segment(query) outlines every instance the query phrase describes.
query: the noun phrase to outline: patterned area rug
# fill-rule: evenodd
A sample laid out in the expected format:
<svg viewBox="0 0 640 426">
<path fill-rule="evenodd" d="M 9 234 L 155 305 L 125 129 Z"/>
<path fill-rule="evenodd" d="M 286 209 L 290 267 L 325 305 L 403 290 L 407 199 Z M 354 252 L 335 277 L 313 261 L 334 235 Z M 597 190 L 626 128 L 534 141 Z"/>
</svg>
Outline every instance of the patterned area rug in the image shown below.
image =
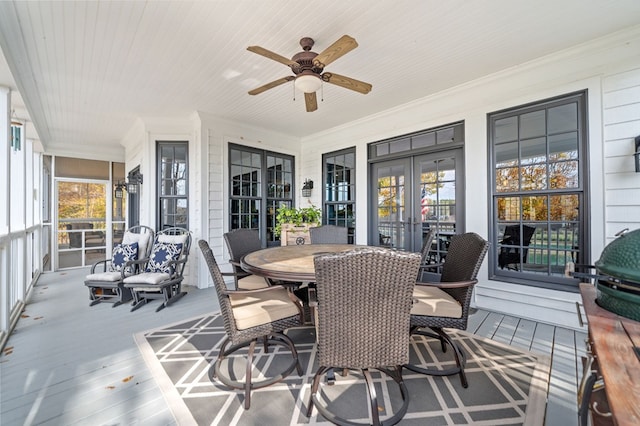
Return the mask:
<svg viewBox="0 0 640 426">
<path fill-rule="evenodd" d="M 225 335 L 222 319 L 217 313 L 134 335 L 135 339 L 154 377 L 160 386 L 179 425 L 274 425 L 329 424 L 315 409 L 310 419 L 305 416 L 311 380 L 317 368 L 314 328 L 309 327 L 293 329 L 287 333 L 296 343 L 304 373 L 301 378 L 294 372 L 285 381 L 253 392 L 250 410 L 243 410 L 243 392 L 228 389 L 219 382 L 211 378 L 211 364 L 215 361 L 220 344 Z M 410 397 L 410 406 L 400 425 L 458 425 L 463 424 L 486 425 L 543 425 L 549 374 L 549 357 L 522 351 L 512 347 L 463 332 L 455 332 L 456 339 L 462 345 L 468 357 L 466 369 L 469 387 L 462 388 L 458 375 L 445 377 L 425 376 L 404 369 L 403 375 Z M 332 408 L 343 416 L 355 421 L 367 421 L 366 392 L 363 378 L 353 372 L 344 377 L 336 373 L 336 382 L 334 386 L 321 385 L 322 393 L 333 402 Z M 449 367 L 455 364 L 450 351 L 442 353 L 439 342 L 421 337 L 413 337 L 410 362 L 428 366 Z M 372 370 L 377 388 L 381 419 L 390 416 L 399 405 L 400 398 L 396 383 Z M 265 355 L 261 345 L 256 345 L 256 374 L 266 374 L 290 362 L 290 353 L 285 349 L 276 346 Z M 237 371 L 241 364 L 239 359 L 229 359 L 231 365 L 224 367 Z"/>
</svg>

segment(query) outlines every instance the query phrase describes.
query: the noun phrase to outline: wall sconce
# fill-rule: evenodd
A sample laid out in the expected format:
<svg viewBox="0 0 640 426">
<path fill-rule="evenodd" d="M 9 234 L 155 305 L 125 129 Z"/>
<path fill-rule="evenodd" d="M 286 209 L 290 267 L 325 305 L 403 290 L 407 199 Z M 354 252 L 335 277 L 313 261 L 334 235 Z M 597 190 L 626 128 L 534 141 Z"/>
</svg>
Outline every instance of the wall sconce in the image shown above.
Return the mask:
<svg viewBox="0 0 640 426">
<path fill-rule="evenodd" d="M 307 178 L 304 182 L 302 189 L 302 196 L 305 197 L 310 197 L 313 187 L 313 181 L 308 179 Z"/>
<path fill-rule="evenodd" d="M 123 191 L 125 190 L 126 186 L 125 184 L 119 181 L 118 181 L 116 185 L 115 184 L 114 195 L 116 199 L 122 199 L 123 197 Z"/>
<path fill-rule="evenodd" d="M 640 136 L 635 137 L 635 151 L 634 155 L 635 165 L 635 170 L 636 172 L 640 172 Z"/>
<path fill-rule="evenodd" d="M 136 170 L 129 173 L 128 178 L 127 187 L 127 191 L 131 194 L 136 194 L 138 191 L 138 186 L 143 183 L 143 175 L 139 173 L 140 172 Z"/>
</svg>

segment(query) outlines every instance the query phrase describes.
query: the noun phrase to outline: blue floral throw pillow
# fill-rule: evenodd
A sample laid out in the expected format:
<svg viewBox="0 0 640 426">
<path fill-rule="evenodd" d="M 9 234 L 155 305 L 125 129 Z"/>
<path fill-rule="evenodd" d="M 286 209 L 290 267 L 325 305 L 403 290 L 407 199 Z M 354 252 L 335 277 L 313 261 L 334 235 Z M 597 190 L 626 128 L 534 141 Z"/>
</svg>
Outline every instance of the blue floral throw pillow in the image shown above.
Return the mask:
<svg viewBox="0 0 640 426">
<path fill-rule="evenodd" d="M 169 264 L 172 261 L 178 260 L 182 250 L 182 244 L 178 244 L 162 242 L 155 242 L 145 272 L 162 272 L 170 274 L 173 274 L 174 270 L 174 266 Z"/>
<path fill-rule="evenodd" d="M 133 243 L 131 244 L 118 244 L 113 250 L 111 266 L 114 271 L 121 271 L 125 265 L 127 261 L 137 260 L 138 256 L 138 243 Z"/>
</svg>

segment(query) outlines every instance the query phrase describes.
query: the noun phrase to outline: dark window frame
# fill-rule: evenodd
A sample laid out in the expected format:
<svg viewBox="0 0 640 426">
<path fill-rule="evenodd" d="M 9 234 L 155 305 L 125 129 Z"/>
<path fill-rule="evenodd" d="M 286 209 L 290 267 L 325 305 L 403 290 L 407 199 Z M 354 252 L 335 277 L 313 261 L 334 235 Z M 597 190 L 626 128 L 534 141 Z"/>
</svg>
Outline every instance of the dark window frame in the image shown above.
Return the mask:
<svg viewBox="0 0 640 426">
<path fill-rule="evenodd" d="M 228 206 L 229 230 L 241 228 L 258 229 L 261 240 L 266 247 L 280 245 L 280 237 L 274 235 L 275 219 L 278 208 L 283 205 L 290 207 L 295 205 L 295 156 L 287 154 L 228 142 L 228 165 L 229 181 L 228 186 L 229 202 Z M 260 176 L 255 175 L 259 182 L 258 194 L 254 195 L 234 195 L 234 177 L 233 166 L 239 166 L 232 162 L 232 154 L 234 150 L 241 153 L 258 154 L 260 158 Z M 250 218 L 251 226 L 244 226 L 243 213 L 234 211 L 235 205 L 258 202 L 257 224 Z M 276 163 L 279 159 L 290 162 L 292 170 L 278 169 L 275 165 L 269 170 L 269 158 L 273 158 Z M 274 181 L 285 175 L 290 175 L 290 182 L 278 184 Z"/>
<path fill-rule="evenodd" d="M 355 244 L 356 204 L 356 146 L 322 154 L 323 173 L 322 198 L 322 208 L 323 224 L 342 226 L 346 226 L 348 229 L 349 244 Z M 353 167 L 347 169 L 346 165 L 339 171 L 335 169 L 329 170 L 331 165 L 335 166 L 336 162 L 329 163 L 330 159 L 353 154 Z M 344 178 L 348 172 L 350 179 L 353 179 L 353 183 L 347 183 L 348 187 L 346 191 L 338 189 L 335 179 L 339 176 L 335 173 L 342 174 Z M 346 215 L 350 215 L 352 217 L 340 217 L 336 215 L 331 215 L 332 210 L 337 212 L 344 209 Z M 347 199 L 340 199 L 330 200 L 327 198 L 340 198 L 338 193 L 347 194 Z M 328 197 L 329 193 L 336 197 Z"/>
<path fill-rule="evenodd" d="M 487 114 L 488 165 L 489 175 L 488 181 L 489 209 L 489 240 L 493 248 L 489 253 L 489 278 L 493 280 L 564 291 L 577 292 L 579 280 L 563 275 L 564 265 L 557 263 L 561 260 L 578 264 L 587 263 L 590 258 L 589 211 L 589 158 L 587 90 L 583 90 Z M 546 188 L 523 188 L 516 182 L 511 189 L 499 191 L 497 187 L 497 171 L 501 166 L 496 158 L 497 150 L 495 122 L 515 117 L 518 131 L 517 142 L 517 161 L 514 166 L 521 171 L 529 165 L 533 164 L 532 160 L 523 161 L 524 142 L 530 142 L 539 137 L 528 137 L 522 134 L 523 123 L 522 116 L 530 117 L 544 110 L 545 133 L 543 138 L 546 151 L 535 162 L 534 167 L 545 167 Z M 577 154 L 575 159 L 577 175 L 575 186 L 553 188 L 550 164 L 555 165 L 560 161 L 551 153 L 549 141 L 554 135 L 549 128 L 549 110 L 576 103 L 576 138 Z M 532 256 L 536 259 L 546 259 L 542 264 L 547 268 L 545 272 L 502 269 L 498 266 L 500 250 L 509 244 L 501 244 L 501 233 L 506 232 L 506 226 L 520 227 L 533 225 L 538 228 L 529 245 L 525 246 L 516 244 L 514 248 L 521 253 L 527 252 L 527 257 Z M 523 213 L 528 200 L 537 199 L 575 199 L 581 208 L 575 208 L 576 215 L 565 222 L 554 220 L 553 214 L 548 214 L 545 220 L 533 219 Z M 499 199 L 503 202 L 515 200 L 520 216 L 514 220 L 499 218 Z M 568 232 L 571 249 L 554 247 L 551 241 L 555 239 L 559 247 L 561 235 Z M 528 263 L 523 254 L 519 254 L 521 267 Z M 550 213 L 552 204 L 550 200 L 547 204 Z M 557 261 L 552 261 L 554 255 Z"/>
<path fill-rule="evenodd" d="M 157 204 L 156 227 L 157 231 L 175 226 L 183 227 L 189 230 L 189 146 L 188 141 L 156 141 L 156 184 Z M 178 194 L 163 194 L 162 188 L 163 182 L 163 169 L 162 150 L 165 148 L 181 148 L 185 148 L 185 165 L 184 176 L 175 181 L 184 181 L 184 195 Z M 164 201 L 175 202 L 176 207 L 179 200 L 186 200 L 186 210 L 184 223 L 177 223 L 175 221 L 164 223 L 168 213 L 175 218 L 179 216 L 177 213 L 177 209 L 172 213 L 164 211 Z M 174 161 L 176 157 L 174 154 Z"/>
</svg>

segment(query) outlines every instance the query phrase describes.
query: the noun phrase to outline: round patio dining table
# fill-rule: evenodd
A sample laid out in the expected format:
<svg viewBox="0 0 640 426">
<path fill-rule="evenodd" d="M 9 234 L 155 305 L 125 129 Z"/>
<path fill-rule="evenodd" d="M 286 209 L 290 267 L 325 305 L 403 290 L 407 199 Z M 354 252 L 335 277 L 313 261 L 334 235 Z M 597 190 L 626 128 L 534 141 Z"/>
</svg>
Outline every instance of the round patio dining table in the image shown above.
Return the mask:
<svg viewBox="0 0 640 426">
<path fill-rule="evenodd" d="M 283 246 L 268 248 L 256 251 L 246 255 L 241 260 L 241 267 L 247 272 L 273 280 L 301 282 L 315 282 L 314 256 L 325 254 L 336 253 L 368 247 L 364 245 L 342 244 L 306 244 L 308 245 Z"/>
</svg>

